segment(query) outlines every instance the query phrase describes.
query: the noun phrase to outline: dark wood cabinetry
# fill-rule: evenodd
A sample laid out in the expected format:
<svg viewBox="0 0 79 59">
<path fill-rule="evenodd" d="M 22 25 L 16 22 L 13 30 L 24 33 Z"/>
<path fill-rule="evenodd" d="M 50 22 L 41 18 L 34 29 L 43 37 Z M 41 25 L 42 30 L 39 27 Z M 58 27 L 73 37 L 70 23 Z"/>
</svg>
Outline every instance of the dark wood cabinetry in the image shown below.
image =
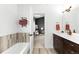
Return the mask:
<svg viewBox="0 0 79 59">
<path fill-rule="evenodd" d="M 54 42 L 53 46 L 54 44 L 54 49 L 59 53 L 63 53 L 63 42 L 62 38 L 54 34 L 53 38 L 54 36 L 54 41 L 53 44 Z"/>
<path fill-rule="evenodd" d="M 55 34 L 53 34 L 53 43 L 54 49 L 55 49 L 57 53 L 62 54 L 78 54 L 79 52 L 79 44 L 77 44 L 66 39 L 59 36 Z"/>
</svg>

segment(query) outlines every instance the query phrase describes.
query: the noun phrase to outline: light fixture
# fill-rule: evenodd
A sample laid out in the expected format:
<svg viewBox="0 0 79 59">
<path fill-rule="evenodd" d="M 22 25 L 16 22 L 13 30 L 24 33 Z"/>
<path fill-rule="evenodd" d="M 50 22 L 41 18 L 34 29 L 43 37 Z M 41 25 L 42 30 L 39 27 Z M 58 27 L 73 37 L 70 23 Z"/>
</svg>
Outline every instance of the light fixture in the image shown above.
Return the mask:
<svg viewBox="0 0 79 59">
<path fill-rule="evenodd" d="M 69 8 L 68 9 L 64 9 L 66 10 L 62 12 L 64 13 L 65 12 L 70 12 L 72 7 L 73 6 L 69 6 Z"/>
</svg>

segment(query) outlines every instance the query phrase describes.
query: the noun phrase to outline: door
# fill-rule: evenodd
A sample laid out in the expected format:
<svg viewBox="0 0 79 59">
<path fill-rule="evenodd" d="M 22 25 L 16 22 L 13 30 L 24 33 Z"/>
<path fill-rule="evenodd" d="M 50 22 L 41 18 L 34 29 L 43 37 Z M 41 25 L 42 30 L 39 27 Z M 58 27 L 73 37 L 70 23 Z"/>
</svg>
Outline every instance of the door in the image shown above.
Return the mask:
<svg viewBox="0 0 79 59">
<path fill-rule="evenodd" d="M 45 39 L 45 15 L 42 13 L 35 13 L 34 16 L 35 28 L 35 45 L 38 45 L 38 44 L 38 42 L 40 46 L 44 47 L 45 45 L 44 41 L 45 41 L 44 37 Z M 40 48 L 39 46 L 37 48 L 39 47 Z"/>
</svg>

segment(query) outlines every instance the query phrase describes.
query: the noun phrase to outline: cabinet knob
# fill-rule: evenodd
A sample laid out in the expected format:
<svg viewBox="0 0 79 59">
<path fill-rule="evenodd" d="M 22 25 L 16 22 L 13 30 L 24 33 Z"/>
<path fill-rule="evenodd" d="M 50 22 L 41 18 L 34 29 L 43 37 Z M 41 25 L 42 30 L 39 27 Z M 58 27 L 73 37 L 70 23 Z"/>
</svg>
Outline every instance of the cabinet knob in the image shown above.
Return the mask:
<svg viewBox="0 0 79 59">
<path fill-rule="evenodd" d="M 70 45 L 73 46 L 75 45 Z"/>
<path fill-rule="evenodd" d="M 69 53 L 73 54 L 76 52 L 72 51 Z"/>
</svg>

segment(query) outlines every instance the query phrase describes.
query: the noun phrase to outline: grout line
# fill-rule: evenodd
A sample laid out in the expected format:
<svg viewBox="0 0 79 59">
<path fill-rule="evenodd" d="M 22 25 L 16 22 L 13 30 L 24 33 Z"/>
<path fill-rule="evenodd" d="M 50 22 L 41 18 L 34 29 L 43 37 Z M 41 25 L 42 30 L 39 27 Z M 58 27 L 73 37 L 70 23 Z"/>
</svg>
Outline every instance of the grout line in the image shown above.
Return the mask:
<svg viewBox="0 0 79 59">
<path fill-rule="evenodd" d="M 38 54 L 42 54 L 40 52 L 40 48 L 38 48 L 39 52 Z"/>
</svg>

